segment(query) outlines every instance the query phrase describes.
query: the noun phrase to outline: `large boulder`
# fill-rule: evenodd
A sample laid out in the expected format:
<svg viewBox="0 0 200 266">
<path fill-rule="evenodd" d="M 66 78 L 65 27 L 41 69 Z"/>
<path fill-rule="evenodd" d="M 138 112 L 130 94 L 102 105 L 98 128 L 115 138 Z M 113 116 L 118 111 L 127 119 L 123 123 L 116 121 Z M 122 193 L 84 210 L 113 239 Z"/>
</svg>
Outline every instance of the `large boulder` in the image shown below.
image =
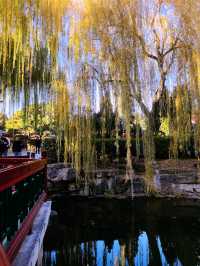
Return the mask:
<svg viewBox="0 0 200 266">
<path fill-rule="evenodd" d="M 53 164 L 48 164 L 47 171 L 47 175 L 49 179 L 53 179 L 53 178 L 57 177 L 58 171 L 61 169 L 70 167 L 68 166 L 70 165 L 63 163 L 57 163 Z"/>
<path fill-rule="evenodd" d="M 63 169 L 59 169 L 57 172 L 57 176 L 53 179 L 54 182 L 65 181 L 70 181 L 75 180 L 76 176 L 76 174 L 75 169 L 69 168 L 61 168 Z"/>
<path fill-rule="evenodd" d="M 76 179 L 76 172 L 74 168 L 69 167 L 69 165 L 62 163 L 57 163 L 59 164 L 54 164 L 48 165 L 47 176 L 48 174 L 48 180 L 52 181 L 53 182 L 68 181 L 72 181 Z"/>
</svg>

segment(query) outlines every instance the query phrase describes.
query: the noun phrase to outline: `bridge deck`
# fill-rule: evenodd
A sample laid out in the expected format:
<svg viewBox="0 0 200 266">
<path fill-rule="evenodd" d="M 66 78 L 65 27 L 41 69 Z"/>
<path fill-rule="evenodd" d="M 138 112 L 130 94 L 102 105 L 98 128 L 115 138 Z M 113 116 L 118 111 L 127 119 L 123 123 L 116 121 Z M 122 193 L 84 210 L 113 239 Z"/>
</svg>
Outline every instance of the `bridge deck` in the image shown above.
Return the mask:
<svg viewBox="0 0 200 266">
<path fill-rule="evenodd" d="M 13 265 L 14 261 L 18 260 L 20 256 L 19 250 L 23 247 L 25 242 L 32 227 L 34 219 L 41 213 L 44 207 L 48 205 L 50 210 L 50 204 L 44 205 L 40 211 L 40 207 L 44 204 L 47 196 L 46 192 L 47 188 L 47 160 L 43 159 L 37 160 L 25 158 L 0 158 L 0 266 L 8 266 Z M 48 220 L 50 211 L 47 211 L 45 218 L 41 233 L 40 239 L 42 239 L 47 226 L 47 220 Z M 35 264 L 30 264 L 19 262 L 19 266 L 26 265 L 26 266 L 30 265 L 34 266 Z M 37 253 L 35 247 L 31 249 Z M 34 221 L 37 223 L 38 219 Z M 39 233 L 39 228 L 37 231 Z M 42 219 L 41 224 L 42 226 Z"/>
</svg>

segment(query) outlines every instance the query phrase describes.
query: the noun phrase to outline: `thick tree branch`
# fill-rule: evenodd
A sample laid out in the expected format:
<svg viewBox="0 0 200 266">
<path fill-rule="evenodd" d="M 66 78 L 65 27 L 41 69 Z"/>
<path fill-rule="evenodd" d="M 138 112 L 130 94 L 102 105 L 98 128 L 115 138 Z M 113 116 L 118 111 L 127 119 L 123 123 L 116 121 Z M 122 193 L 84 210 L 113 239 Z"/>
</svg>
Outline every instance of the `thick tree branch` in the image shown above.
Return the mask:
<svg viewBox="0 0 200 266">
<path fill-rule="evenodd" d="M 178 42 L 179 42 L 179 38 L 177 37 L 172 45 L 163 55 L 163 57 L 164 57 L 173 51 L 177 49 L 181 48 L 181 46 L 177 46 Z"/>
</svg>

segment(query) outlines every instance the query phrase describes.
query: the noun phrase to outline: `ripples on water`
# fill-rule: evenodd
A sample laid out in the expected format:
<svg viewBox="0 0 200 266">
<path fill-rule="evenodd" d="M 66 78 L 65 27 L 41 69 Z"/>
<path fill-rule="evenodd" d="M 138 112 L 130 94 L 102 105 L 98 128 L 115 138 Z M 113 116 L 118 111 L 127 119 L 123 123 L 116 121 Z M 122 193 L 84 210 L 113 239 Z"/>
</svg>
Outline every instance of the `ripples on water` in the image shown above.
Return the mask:
<svg viewBox="0 0 200 266">
<path fill-rule="evenodd" d="M 55 207 L 59 214 L 52 222 L 49 227 L 44 244 L 44 266 L 131 266 L 166 266 L 170 265 L 177 266 L 196 266 L 200 265 L 200 211 L 199 207 L 183 207 L 183 202 L 178 202 L 158 200 L 151 201 L 141 200 L 137 200 L 133 202 L 128 202 L 101 200 L 82 201 L 78 200 L 68 200 L 65 202 L 56 202 Z"/>
</svg>

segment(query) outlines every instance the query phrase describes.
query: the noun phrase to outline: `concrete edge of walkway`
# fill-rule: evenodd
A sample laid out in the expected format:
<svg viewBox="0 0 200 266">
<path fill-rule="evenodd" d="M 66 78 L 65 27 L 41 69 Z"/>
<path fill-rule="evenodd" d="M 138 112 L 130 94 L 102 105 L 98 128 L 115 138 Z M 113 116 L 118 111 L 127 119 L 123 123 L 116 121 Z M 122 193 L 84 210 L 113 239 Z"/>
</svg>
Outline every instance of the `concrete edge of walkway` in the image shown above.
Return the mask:
<svg viewBox="0 0 200 266">
<path fill-rule="evenodd" d="M 12 266 L 35 266 L 37 262 L 40 255 L 40 252 L 43 245 L 43 241 L 48 225 L 51 212 L 51 201 L 46 201 L 48 202 L 43 203 L 33 223 L 31 234 L 27 236 L 22 244 L 18 253 L 15 259 L 12 264 Z"/>
</svg>

